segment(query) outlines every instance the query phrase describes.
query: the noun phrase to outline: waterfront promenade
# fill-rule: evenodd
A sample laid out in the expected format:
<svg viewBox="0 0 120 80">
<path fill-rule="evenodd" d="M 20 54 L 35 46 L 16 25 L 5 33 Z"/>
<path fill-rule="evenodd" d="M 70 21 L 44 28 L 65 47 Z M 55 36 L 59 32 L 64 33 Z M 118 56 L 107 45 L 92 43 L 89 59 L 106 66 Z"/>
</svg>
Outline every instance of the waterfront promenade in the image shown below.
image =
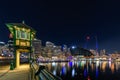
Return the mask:
<svg viewBox="0 0 120 80">
<path fill-rule="evenodd" d="M 9 67 L 6 68 L 6 70 L 2 70 L 0 73 L 0 80 L 30 80 L 30 68 L 29 64 L 21 64 L 19 68 L 13 70 L 9 70 Z"/>
</svg>

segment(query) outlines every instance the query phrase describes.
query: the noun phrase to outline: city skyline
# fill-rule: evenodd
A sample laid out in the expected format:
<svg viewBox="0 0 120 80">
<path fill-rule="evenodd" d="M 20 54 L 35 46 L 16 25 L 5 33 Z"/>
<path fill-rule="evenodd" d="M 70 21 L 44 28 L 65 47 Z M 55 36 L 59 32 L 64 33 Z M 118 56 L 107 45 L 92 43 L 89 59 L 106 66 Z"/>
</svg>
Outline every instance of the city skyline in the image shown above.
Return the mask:
<svg viewBox="0 0 120 80">
<path fill-rule="evenodd" d="M 41 1 L 37 0 L 35 1 L 29 0 L 23 1 L 25 0 L 15 1 L 5 1 L 7 0 L 0 2 L 0 40 L 3 41 L 7 42 L 8 40 L 9 32 L 6 26 L 4 25 L 7 23 L 20 23 L 24 20 L 26 24 L 34 28 L 37 32 L 37 33 L 36 37 L 40 39 L 44 44 L 46 41 L 50 41 L 58 45 L 60 45 L 65 44 L 70 46 L 75 45 L 79 45 L 83 48 L 86 42 L 86 36 L 90 36 L 90 39 L 88 43 L 88 48 L 96 48 L 96 44 L 95 37 L 96 35 L 98 39 L 98 49 L 105 49 L 109 52 L 120 51 L 119 44 L 120 38 L 119 33 L 120 35 L 119 29 L 120 23 L 120 15 L 119 17 L 120 12 L 118 10 L 120 6 L 117 2 L 109 1 L 94 1 L 96 0 L 90 1 L 77 1 L 79 0 L 73 1 Z"/>
</svg>

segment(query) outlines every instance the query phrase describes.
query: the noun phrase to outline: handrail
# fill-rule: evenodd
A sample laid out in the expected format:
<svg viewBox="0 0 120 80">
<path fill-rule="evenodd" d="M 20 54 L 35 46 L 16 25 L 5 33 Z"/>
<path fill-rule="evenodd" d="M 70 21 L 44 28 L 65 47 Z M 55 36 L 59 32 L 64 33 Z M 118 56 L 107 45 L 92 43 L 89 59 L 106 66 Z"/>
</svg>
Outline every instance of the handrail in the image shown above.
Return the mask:
<svg viewBox="0 0 120 80">
<path fill-rule="evenodd" d="M 46 70 L 45 66 L 41 65 L 39 67 L 36 63 L 32 63 L 31 66 L 32 70 L 33 68 L 32 73 L 34 75 L 31 75 L 36 77 L 37 75 L 40 79 L 45 78 L 45 80 L 63 80 L 59 77 L 54 75 L 50 72 Z"/>
<path fill-rule="evenodd" d="M 43 71 L 42 69 L 43 72 L 49 76 L 50 80 L 55 80 L 55 78 L 44 69 Z"/>
<path fill-rule="evenodd" d="M 42 69 L 41 73 L 45 75 L 47 79 L 48 80 L 56 80 L 48 74 L 46 74 Z"/>
</svg>

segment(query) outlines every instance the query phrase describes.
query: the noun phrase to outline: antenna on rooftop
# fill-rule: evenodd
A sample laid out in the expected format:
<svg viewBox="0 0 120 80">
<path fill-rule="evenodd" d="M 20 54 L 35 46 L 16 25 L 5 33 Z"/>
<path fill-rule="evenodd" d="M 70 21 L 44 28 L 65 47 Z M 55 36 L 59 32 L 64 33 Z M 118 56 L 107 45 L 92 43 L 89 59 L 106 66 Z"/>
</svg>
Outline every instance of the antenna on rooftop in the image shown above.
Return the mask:
<svg viewBox="0 0 120 80">
<path fill-rule="evenodd" d="M 96 53 L 98 56 L 98 41 L 97 36 L 95 36 L 96 42 Z"/>
<path fill-rule="evenodd" d="M 97 36 L 95 36 L 96 42 L 96 50 L 98 50 L 98 41 Z"/>
</svg>

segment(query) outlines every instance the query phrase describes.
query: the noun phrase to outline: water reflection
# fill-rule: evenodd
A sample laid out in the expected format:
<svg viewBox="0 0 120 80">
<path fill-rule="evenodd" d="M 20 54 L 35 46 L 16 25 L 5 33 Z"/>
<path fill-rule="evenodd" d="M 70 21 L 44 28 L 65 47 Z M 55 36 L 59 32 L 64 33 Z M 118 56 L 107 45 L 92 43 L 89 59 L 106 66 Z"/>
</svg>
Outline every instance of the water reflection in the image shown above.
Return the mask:
<svg viewBox="0 0 120 80">
<path fill-rule="evenodd" d="M 101 65 L 101 69 L 104 73 L 105 72 L 107 63 L 105 60 L 104 63 L 103 61 Z"/>
<path fill-rule="evenodd" d="M 84 69 L 84 77 L 87 77 L 87 71 L 88 70 Z"/>
<path fill-rule="evenodd" d="M 119 77 L 118 79 L 114 79 L 116 80 L 120 80 L 120 78 L 120 76 L 117 75 L 120 73 L 120 62 L 103 61 L 74 61 L 72 62 L 64 62 L 58 63 L 52 62 L 54 63 L 48 63 L 46 64 L 48 68 L 48 70 L 52 72 L 55 75 L 59 76 L 64 80 L 80 80 L 78 79 L 85 80 L 104 80 L 108 79 L 106 80 L 112 80 L 108 77 L 112 77 L 116 76 Z"/>
<path fill-rule="evenodd" d="M 73 67 L 72 72 L 72 77 L 76 76 L 75 75 L 75 69 Z"/>
</svg>

